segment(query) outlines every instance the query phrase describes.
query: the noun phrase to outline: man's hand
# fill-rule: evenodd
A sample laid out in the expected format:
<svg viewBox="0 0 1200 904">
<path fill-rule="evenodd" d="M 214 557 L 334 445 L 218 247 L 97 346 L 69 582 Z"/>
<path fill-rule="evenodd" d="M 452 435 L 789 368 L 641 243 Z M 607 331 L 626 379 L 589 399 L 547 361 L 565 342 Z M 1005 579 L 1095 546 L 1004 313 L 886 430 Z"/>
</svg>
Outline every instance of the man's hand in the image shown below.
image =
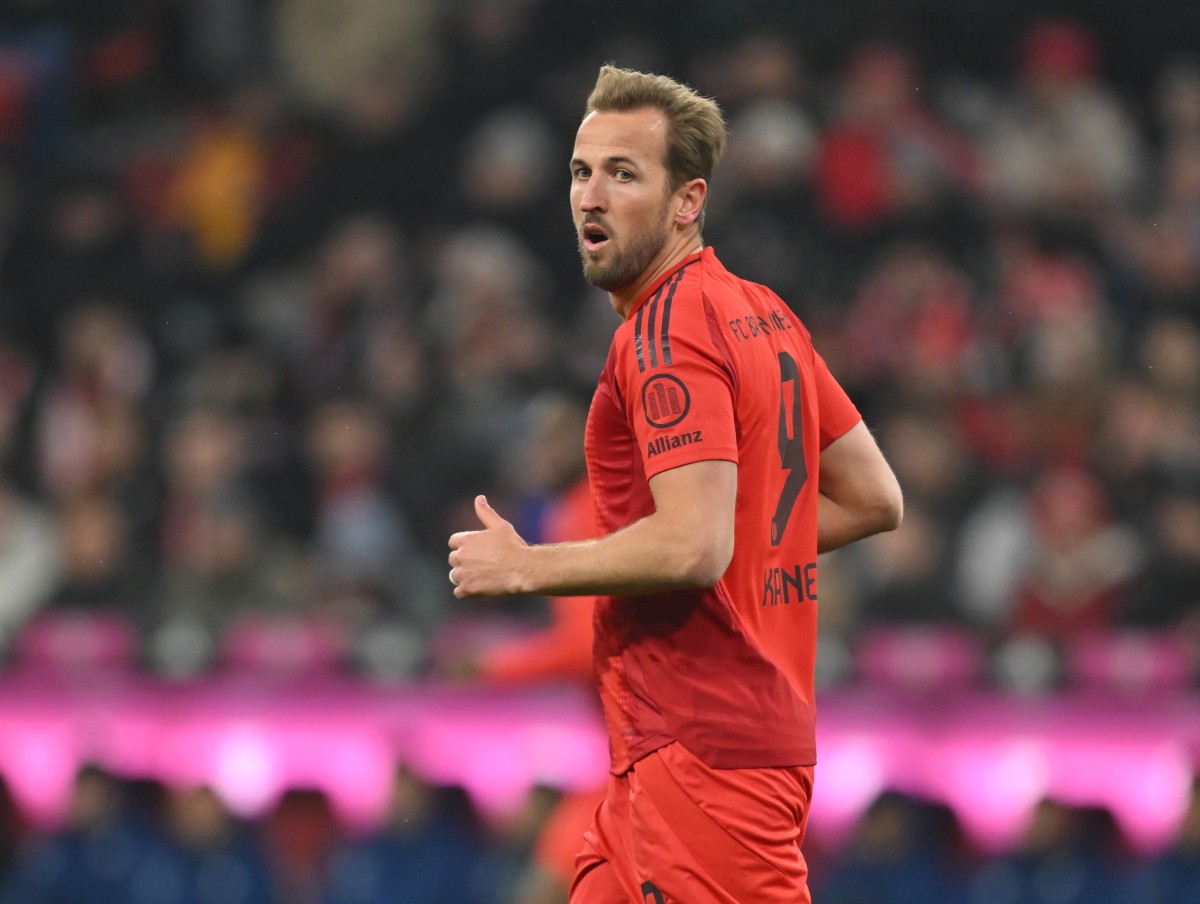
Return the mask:
<svg viewBox="0 0 1200 904">
<path fill-rule="evenodd" d="M 449 575 L 456 598 L 513 596 L 525 593 L 517 568 L 522 552 L 529 547 L 511 525 L 491 507 L 483 495 L 475 498 L 475 510 L 483 526 L 483 530 L 454 533 L 449 540 L 450 553 L 448 559 L 451 568 Z"/>
</svg>

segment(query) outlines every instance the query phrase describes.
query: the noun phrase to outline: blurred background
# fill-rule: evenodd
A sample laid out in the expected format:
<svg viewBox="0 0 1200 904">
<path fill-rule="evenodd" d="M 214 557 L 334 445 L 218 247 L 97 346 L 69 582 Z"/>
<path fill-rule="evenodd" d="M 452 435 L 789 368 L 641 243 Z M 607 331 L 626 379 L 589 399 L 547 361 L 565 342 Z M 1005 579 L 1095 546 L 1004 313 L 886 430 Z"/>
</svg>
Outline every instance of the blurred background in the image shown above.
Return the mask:
<svg viewBox="0 0 1200 904">
<path fill-rule="evenodd" d="M 1056 2 L 614 0 L 602 5 L 532 0 L 6 0 L 0 13 L 0 898 L 6 902 L 513 902 L 555 802 L 602 777 L 607 753 L 591 690 L 569 662 L 524 676 L 511 657 L 553 629 L 546 600 L 455 603 L 445 576 L 446 536 L 475 524 L 470 500 L 481 491 L 532 541 L 547 537 L 580 474 L 579 425 L 616 322 L 605 296 L 582 282 L 567 201 L 567 161 L 584 102 L 601 62 L 668 72 L 720 100 L 731 126 L 731 144 L 712 186 L 706 238 L 733 271 L 773 287 L 797 312 L 876 432 L 907 493 L 903 528 L 822 560 L 820 763 L 808 850 L 818 902 L 1200 902 L 1200 362 L 1200 8 L 1192 0 Z"/>
</svg>

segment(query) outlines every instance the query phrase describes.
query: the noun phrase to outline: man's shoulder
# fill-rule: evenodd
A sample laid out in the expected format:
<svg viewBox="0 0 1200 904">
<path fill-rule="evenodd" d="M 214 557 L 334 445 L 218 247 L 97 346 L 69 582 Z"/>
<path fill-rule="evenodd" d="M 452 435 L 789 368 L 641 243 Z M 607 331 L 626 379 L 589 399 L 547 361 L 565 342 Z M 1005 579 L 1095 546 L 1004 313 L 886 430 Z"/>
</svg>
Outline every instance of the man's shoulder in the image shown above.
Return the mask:
<svg viewBox="0 0 1200 904">
<path fill-rule="evenodd" d="M 694 292 L 699 292 L 710 306 L 719 307 L 743 304 L 751 297 L 764 293 L 774 295 L 769 288 L 737 274 L 725 267 L 712 249 L 707 248 L 705 253 L 699 261 L 692 279 L 685 283 L 685 287 Z"/>
</svg>

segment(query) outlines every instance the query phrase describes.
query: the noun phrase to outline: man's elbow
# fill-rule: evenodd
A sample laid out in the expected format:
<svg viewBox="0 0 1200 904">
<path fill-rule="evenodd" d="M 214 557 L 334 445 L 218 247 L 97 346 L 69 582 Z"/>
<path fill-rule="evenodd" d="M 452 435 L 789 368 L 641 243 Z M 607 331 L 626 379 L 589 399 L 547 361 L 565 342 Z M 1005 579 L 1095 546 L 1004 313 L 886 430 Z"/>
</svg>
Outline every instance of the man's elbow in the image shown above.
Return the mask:
<svg viewBox="0 0 1200 904">
<path fill-rule="evenodd" d="M 724 538 L 706 538 L 687 544 L 678 557 L 676 570 L 681 586 L 688 587 L 710 587 L 716 584 L 724 575 L 732 559 L 733 549 L 733 537 Z"/>
<path fill-rule="evenodd" d="M 902 524 L 904 513 L 904 504 L 902 491 L 898 483 L 892 479 L 880 492 L 876 507 L 876 533 L 885 532 L 896 530 Z"/>
</svg>

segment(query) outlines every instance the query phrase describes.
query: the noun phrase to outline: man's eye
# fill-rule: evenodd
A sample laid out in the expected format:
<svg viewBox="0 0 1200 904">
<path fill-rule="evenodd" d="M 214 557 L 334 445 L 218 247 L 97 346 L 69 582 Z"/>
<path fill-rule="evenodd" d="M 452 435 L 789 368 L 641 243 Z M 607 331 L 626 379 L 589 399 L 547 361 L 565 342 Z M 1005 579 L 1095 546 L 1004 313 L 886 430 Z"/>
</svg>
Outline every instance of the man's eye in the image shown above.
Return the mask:
<svg viewBox="0 0 1200 904">
<path fill-rule="evenodd" d="M 574 177 L 577 179 L 583 180 L 587 179 L 590 175 L 590 170 L 583 168 L 577 168 L 574 173 Z"/>
<path fill-rule="evenodd" d="M 633 179 L 633 175 L 630 171 L 623 169 L 614 170 L 614 176 L 621 181 L 628 181 Z"/>
</svg>

